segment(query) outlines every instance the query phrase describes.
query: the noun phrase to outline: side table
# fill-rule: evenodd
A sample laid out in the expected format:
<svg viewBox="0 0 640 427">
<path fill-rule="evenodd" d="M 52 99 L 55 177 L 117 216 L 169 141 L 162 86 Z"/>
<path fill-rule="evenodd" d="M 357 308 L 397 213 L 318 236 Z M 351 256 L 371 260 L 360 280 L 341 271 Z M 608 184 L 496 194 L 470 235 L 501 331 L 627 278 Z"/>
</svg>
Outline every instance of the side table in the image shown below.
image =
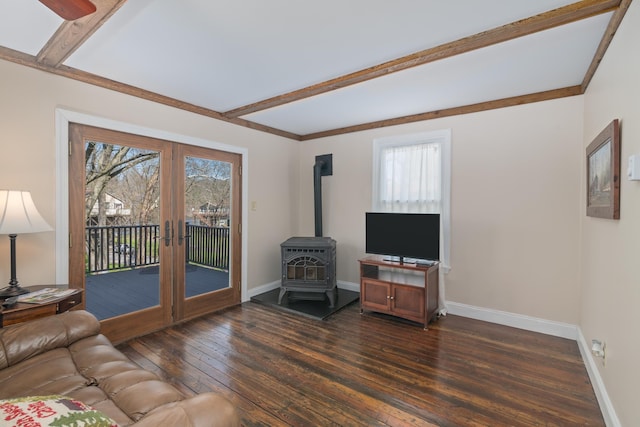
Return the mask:
<svg viewBox="0 0 640 427">
<path fill-rule="evenodd" d="M 64 296 L 58 299 L 44 303 L 37 304 L 31 303 L 17 303 L 10 308 L 6 308 L 0 311 L 0 328 L 11 325 L 39 318 L 58 314 L 67 311 L 76 306 L 82 304 L 83 300 L 83 289 L 75 289 L 73 293 Z M 25 287 L 28 291 L 34 291 L 48 287 L 60 287 L 57 285 L 50 285 L 42 286 Z"/>
</svg>

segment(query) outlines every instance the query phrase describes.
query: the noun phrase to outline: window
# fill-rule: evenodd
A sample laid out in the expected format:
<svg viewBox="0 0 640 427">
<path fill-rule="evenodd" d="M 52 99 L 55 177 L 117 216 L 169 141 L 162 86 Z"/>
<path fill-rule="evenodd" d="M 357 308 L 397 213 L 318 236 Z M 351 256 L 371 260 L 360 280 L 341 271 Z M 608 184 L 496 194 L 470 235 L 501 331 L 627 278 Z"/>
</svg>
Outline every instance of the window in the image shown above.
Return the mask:
<svg viewBox="0 0 640 427">
<path fill-rule="evenodd" d="M 441 217 L 441 267 L 445 273 L 449 270 L 450 226 L 450 200 L 451 130 L 438 131 L 384 138 L 374 140 L 373 191 L 373 210 L 380 212 L 439 213 Z"/>
</svg>

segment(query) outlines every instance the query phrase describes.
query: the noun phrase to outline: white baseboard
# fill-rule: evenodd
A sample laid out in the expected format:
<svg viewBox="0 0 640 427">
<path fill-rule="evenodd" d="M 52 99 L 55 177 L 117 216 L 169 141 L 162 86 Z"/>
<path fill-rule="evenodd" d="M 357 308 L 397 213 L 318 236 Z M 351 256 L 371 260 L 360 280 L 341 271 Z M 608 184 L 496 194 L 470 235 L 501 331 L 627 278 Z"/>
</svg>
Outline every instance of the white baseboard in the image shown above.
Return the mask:
<svg viewBox="0 0 640 427">
<path fill-rule="evenodd" d="M 591 352 L 591 347 L 587 342 L 580 328 L 578 328 L 578 335 L 577 342 L 598 402 L 607 427 L 622 427 L 606 389 L 595 360 Z"/>
<path fill-rule="evenodd" d="M 607 427 L 621 427 L 620 423 L 606 389 L 589 346 L 584 337 L 580 328 L 575 325 L 551 321 L 513 313 L 500 311 L 447 301 L 447 309 L 448 313 L 461 316 L 545 334 L 575 340 L 578 346 Z"/>
<path fill-rule="evenodd" d="M 342 281 L 338 281 L 337 283 L 337 287 L 341 289 L 343 289 L 360 293 L 360 284 L 358 283 L 348 282 Z"/>
<path fill-rule="evenodd" d="M 517 328 L 542 333 L 549 335 L 576 340 L 578 336 L 578 329 L 576 325 L 558 322 L 507 312 L 447 301 L 446 304 L 448 313 L 461 316 Z"/>
<path fill-rule="evenodd" d="M 243 296 L 243 302 L 249 301 L 251 297 L 264 293 L 277 288 L 280 286 L 281 282 L 280 280 L 261 285 L 257 287 L 248 290 L 246 295 Z"/>
<path fill-rule="evenodd" d="M 583 360 L 607 427 L 622 427 L 603 382 L 595 361 L 591 353 L 590 348 L 578 326 L 560 322 L 551 321 L 534 317 L 447 301 L 446 305 L 448 313 L 461 316 L 545 334 L 573 340 L 577 342 Z M 275 281 L 250 289 L 244 301 L 248 301 L 251 297 L 280 287 L 280 281 Z M 338 288 L 359 292 L 361 285 L 350 282 L 338 281 Z"/>
</svg>

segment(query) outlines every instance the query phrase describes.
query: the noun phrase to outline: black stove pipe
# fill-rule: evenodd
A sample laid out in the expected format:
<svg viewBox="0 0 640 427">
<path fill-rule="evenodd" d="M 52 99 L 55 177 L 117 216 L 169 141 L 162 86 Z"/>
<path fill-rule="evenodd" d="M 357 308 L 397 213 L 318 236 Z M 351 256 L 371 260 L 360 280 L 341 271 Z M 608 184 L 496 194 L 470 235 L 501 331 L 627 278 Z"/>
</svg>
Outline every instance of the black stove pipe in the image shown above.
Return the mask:
<svg viewBox="0 0 640 427">
<path fill-rule="evenodd" d="M 322 227 L 322 200 L 321 173 L 324 161 L 320 160 L 316 160 L 313 168 L 314 178 L 314 207 L 315 229 L 315 237 L 322 237 L 323 232 Z"/>
<path fill-rule="evenodd" d="M 324 176 L 332 175 L 332 154 L 326 154 L 324 155 L 316 156 L 316 161 L 313 168 L 314 182 L 314 207 L 315 229 L 315 237 L 322 237 L 323 233 L 322 224 L 323 224 L 322 217 L 322 194 L 321 177 Z"/>
</svg>

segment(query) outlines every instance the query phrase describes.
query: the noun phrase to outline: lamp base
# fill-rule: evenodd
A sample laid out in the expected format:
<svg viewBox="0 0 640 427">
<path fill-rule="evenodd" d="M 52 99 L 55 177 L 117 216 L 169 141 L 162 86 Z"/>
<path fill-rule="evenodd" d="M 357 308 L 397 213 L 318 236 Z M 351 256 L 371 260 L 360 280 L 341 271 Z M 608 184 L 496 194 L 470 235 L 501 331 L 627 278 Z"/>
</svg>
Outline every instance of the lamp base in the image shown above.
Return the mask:
<svg viewBox="0 0 640 427">
<path fill-rule="evenodd" d="M 11 285 L 9 286 L 4 288 L 0 290 L 0 299 L 5 299 L 11 297 L 29 293 L 30 291 L 23 288 L 18 285 Z"/>
</svg>

